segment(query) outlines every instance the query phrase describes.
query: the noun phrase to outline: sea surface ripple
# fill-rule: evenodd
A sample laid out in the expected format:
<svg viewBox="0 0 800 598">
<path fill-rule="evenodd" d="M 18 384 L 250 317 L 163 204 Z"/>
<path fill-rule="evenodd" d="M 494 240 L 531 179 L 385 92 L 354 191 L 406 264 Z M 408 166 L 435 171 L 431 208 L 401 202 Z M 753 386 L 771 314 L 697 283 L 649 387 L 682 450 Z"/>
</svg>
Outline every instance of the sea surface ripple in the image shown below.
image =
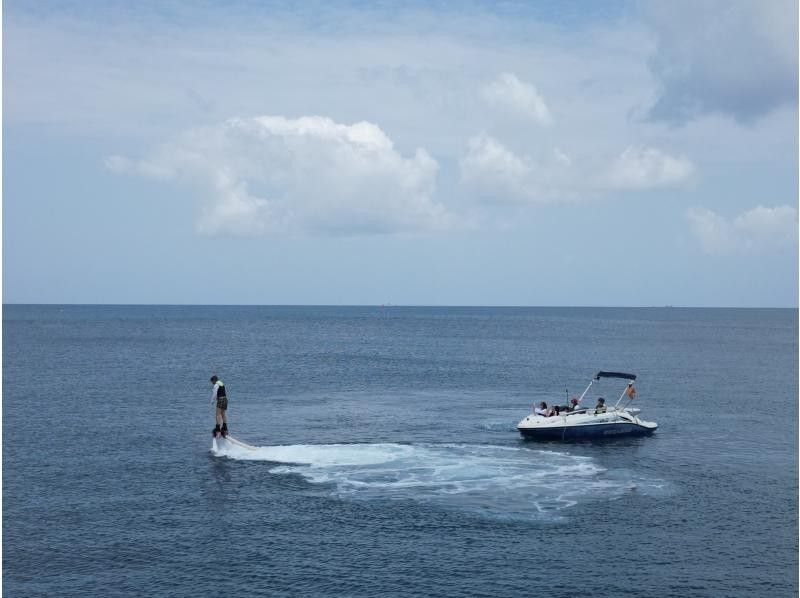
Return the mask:
<svg viewBox="0 0 800 598">
<path fill-rule="evenodd" d="M 530 596 L 796 596 L 798 592 L 798 311 L 777 309 L 62 306 L 5 305 L 3 315 L 3 590 L 10 596 Z M 637 404 L 644 418 L 660 423 L 654 436 L 597 442 L 539 443 L 522 441 L 515 427 L 537 401 L 560 402 L 582 391 L 599 368 L 637 373 Z M 229 390 L 231 435 L 253 448 L 211 442 L 212 413 L 208 377 L 219 373 Z M 606 397 L 614 401 L 621 390 L 610 381 Z"/>
</svg>

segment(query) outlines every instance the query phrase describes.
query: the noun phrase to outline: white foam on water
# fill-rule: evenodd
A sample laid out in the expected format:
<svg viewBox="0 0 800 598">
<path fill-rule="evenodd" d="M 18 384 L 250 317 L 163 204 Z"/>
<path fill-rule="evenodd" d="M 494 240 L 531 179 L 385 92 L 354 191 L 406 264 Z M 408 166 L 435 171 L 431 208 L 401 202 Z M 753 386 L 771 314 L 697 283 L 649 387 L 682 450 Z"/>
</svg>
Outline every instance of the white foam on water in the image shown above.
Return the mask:
<svg viewBox="0 0 800 598">
<path fill-rule="evenodd" d="M 479 511 L 498 516 L 517 516 L 540 519 L 558 518 L 563 510 L 576 507 L 594 500 L 612 500 L 630 492 L 633 486 L 640 495 L 663 484 L 662 480 L 634 479 L 630 472 L 610 472 L 597 464 L 592 457 L 572 455 L 566 452 L 515 447 L 451 444 L 346 444 L 249 447 L 221 441 L 213 454 L 237 460 L 260 461 L 276 464 L 268 470 L 274 474 L 298 474 L 311 483 L 332 485 L 334 494 L 344 497 L 363 498 L 405 499 Z"/>
</svg>

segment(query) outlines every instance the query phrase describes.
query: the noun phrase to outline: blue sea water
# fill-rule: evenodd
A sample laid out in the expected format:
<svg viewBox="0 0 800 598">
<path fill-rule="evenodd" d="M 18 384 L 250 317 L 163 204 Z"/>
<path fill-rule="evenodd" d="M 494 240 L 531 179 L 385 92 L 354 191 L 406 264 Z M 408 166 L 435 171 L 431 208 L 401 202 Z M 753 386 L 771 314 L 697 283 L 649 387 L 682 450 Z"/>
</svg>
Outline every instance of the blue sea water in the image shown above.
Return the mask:
<svg viewBox="0 0 800 598">
<path fill-rule="evenodd" d="M 798 311 L 777 309 L 62 306 L 5 305 L 3 317 L 3 589 L 7 596 L 742 596 L 797 596 L 798 588 Z M 652 437 L 562 444 L 522 441 L 514 427 L 536 401 L 563 402 L 569 394 L 580 394 L 599 368 L 637 373 L 637 406 L 660 427 Z M 213 419 L 208 378 L 214 372 L 226 380 L 231 434 L 259 450 L 218 456 L 210 452 Z M 609 380 L 601 392 L 613 402 L 622 389 Z"/>
</svg>

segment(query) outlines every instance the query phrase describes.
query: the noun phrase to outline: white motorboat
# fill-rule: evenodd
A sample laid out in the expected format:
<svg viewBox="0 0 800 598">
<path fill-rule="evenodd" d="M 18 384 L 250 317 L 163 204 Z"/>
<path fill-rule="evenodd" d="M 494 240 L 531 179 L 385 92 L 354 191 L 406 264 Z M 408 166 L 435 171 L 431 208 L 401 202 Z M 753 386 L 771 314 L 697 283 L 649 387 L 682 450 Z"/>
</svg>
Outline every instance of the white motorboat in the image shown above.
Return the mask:
<svg viewBox="0 0 800 598">
<path fill-rule="evenodd" d="M 636 393 L 634 383 L 637 375 L 618 372 L 599 371 L 590 382 L 583 394 L 569 405 L 561 407 L 555 406 L 549 409 L 535 408 L 533 413 L 519 422 L 517 429 L 525 439 L 550 440 L 589 439 L 626 435 L 632 436 L 649 435 L 658 428 L 656 422 L 646 421 L 639 418 L 640 409 L 629 407 Z M 628 383 L 614 406 L 599 405 L 604 401 L 599 401 L 597 406 L 592 408 L 582 408 L 581 404 L 593 384 L 604 378 L 617 378 L 626 379 Z M 626 399 L 626 404 L 621 406 Z"/>
</svg>

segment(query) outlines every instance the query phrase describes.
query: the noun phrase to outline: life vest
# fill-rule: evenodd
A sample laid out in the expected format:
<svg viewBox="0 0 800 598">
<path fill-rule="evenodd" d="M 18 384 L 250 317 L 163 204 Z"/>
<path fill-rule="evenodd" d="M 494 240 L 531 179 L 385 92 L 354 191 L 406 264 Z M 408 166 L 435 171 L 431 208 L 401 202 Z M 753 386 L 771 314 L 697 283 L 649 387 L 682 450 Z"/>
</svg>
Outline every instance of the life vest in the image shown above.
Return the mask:
<svg viewBox="0 0 800 598">
<path fill-rule="evenodd" d="M 218 385 L 217 392 L 217 398 L 227 398 L 226 392 L 223 381 L 219 379 L 216 383 L 217 387 Z"/>
</svg>

